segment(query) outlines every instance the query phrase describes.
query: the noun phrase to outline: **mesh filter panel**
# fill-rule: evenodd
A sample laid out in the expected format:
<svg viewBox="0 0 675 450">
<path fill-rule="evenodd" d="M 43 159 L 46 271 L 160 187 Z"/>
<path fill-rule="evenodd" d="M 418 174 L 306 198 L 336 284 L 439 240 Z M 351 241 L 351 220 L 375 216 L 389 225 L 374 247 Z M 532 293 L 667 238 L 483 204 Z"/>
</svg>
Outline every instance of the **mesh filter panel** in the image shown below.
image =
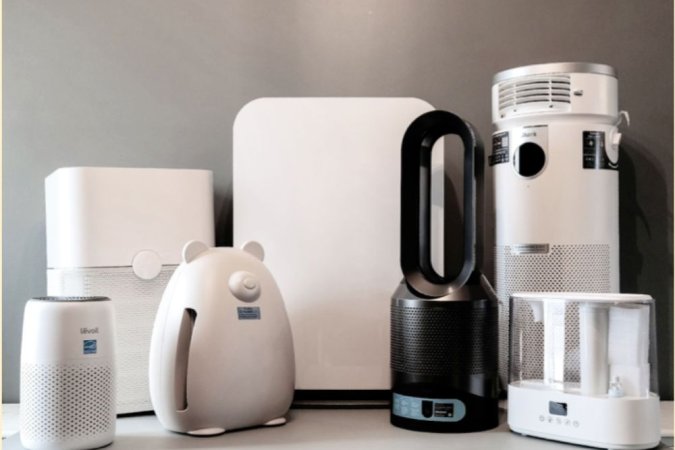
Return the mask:
<svg viewBox="0 0 675 450">
<path fill-rule="evenodd" d="M 474 308 L 470 302 L 464 302 L 453 307 L 425 307 L 391 306 L 391 368 L 396 371 L 412 374 L 438 376 L 495 373 L 490 361 L 494 361 L 496 350 L 495 346 L 496 316 L 486 308 Z"/>
<path fill-rule="evenodd" d="M 509 296 L 515 292 L 610 292 L 610 246 L 606 244 L 592 245 L 551 245 L 549 253 L 526 253 L 520 254 L 513 252 L 511 246 L 495 246 L 495 286 L 499 301 L 499 367 L 500 379 L 505 387 L 508 383 L 509 323 Z M 570 323 L 566 333 L 566 348 L 578 349 L 579 332 L 578 323 Z M 528 354 L 543 354 L 543 326 L 539 323 L 537 329 L 530 330 L 532 337 L 531 345 L 540 345 L 542 350 Z M 578 361 L 579 355 L 574 352 L 568 352 L 570 370 L 576 370 L 577 374 L 570 373 L 570 378 L 578 377 Z M 571 310 L 567 314 L 579 314 Z M 541 344 L 537 343 L 539 335 L 541 339 Z"/>
<path fill-rule="evenodd" d="M 21 398 L 20 415 L 22 439 L 27 442 L 40 443 L 44 445 L 63 446 L 75 444 L 84 445 L 88 442 L 101 445 L 101 439 L 111 441 L 114 433 L 115 419 L 114 390 L 115 386 L 113 369 L 108 365 L 23 364 L 21 368 Z"/>
<path fill-rule="evenodd" d="M 152 410 L 149 393 L 148 374 L 150 341 L 155 317 L 164 290 L 176 266 L 165 266 L 154 280 L 142 280 L 135 275 L 130 267 L 94 268 L 48 270 L 48 295 L 105 295 L 112 300 L 115 310 L 117 385 L 117 414 L 147 411 Z"/>
</svg>

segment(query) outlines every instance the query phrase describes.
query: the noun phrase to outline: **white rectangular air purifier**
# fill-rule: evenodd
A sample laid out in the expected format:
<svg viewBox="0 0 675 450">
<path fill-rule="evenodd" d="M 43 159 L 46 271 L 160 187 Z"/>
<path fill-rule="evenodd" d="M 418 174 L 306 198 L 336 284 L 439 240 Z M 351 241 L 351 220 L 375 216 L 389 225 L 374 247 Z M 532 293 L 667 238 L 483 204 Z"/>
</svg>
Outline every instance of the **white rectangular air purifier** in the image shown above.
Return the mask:
<svg viewBox="0 0 675 450">
<path fill-rule="evenodd" d="M 254 238 L 266 248 L 266 265 L 275 276 L 285 301 L 294 337 L 296 365 L 296 390 L 323 391 L 318 396 L 328 395 L 327 391 L 380 391 L 390 390 L 390 290 L 401 282 L 399 258 L 401 143 L 406 129 L 415 118 L 434 109 L 429 103 L 416 98 L 263 98 L 249 102 L 238 114 L 233 129 L 233 232 L 235 246 Z M 443 170 L 442 139 L 438 151 L 434 151 L 434 169 Z M 438 207 L 432 206 L 433 220 L 443 221 Z"/>
<path fill-rule="evenodd" d="M 212 172 L 204 170 L 77 167 L 58 169 L 46 178 L 47 284 L 48 296 L 107 296 L 115 306 L 117 387 L 117 414 L 147 411 L 152 409 L 148 385 L 148 358 L 152 326 L 161 297 L 170 277 L 181 260 L 181 251 L 186 242 L 197 239 L 209 245 L 214 245 L 213 186 Z"/>
<path fill-rule="evenodd" d="M 495 235 L 495 287 L 500 303 L 500 376 L 505 387 L 508 361 L 509 295 L 518 291 L 619 292 L 619 144 L 621 137 L 619 126 L 628 115 L 618 109 L 618 82 L 615 70 L 610 66 L 586 63 L 554 63 L 520 67 L 495 74 L 492 89 L 492 119 L 495 129 L 489 161 L 494 177 Z M 578 339 L 578 335 L 570 335 L 570 339 Z"/>
<path fill-rule="evenodd" d="M 660 440 L 660 410 L 657 380 L 654 300 L 648 295 L 629 294 L 557 293 L 514 293 L 511 299 L 510 380 L 508 388 L 508 422 L 510 429 L 521 434 L 588 446 L 613 449 L 644 449 L 656 447 Z"/>
</svg>

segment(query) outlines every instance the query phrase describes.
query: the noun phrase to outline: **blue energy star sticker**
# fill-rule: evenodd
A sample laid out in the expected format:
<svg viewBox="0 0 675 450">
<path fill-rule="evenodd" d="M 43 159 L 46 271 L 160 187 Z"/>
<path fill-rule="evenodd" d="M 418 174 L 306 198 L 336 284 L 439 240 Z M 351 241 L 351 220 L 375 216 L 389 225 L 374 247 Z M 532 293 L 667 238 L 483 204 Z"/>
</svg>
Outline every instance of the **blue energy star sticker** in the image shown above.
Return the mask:
<svg viewBox="0 0 675 450">
<path fill-rule="evenodd" d="M 83 353 L 86 354 L 96 354 L 97 352 L 97 340 L 84 340 L 83 343 Z"/>
</svg>

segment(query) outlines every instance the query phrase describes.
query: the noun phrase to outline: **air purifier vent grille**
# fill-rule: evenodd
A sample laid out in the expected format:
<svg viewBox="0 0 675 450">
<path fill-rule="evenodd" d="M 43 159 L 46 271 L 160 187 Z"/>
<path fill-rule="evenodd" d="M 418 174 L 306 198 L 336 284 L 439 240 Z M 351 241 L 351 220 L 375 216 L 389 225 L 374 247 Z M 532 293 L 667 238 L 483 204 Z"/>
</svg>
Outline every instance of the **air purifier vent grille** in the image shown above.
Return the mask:
<svg viewBox="0 0 675 450">
<path fill-rule="evenodd" d="M 114 386 L 113 370 L 111 366 L 50 364 L 23 364 L 21 370 L 21 397 L 20 414 L 22 439 L 44 443 L 50 442 L 56 445 L 83 439 L 94 439 L 98 434 L 103 438 L 113 436 L 115 423 L 115 407 L 112 403 Z"/>
<path fill-rule="evenodd" d="M 500 324 L 509 323 L 509 296 L 515 292 L 611 292 L 610 246 L 606 244 L 551 245 L 549 254 L 515 253 L 510 246 L 496 246 L 495 251 L 495 282 L 499 300 L 499 320 Z M 500 327 L 499 345 L 500 377 L 505 383 L 508 378 L 508 327 Z M 575 339 L 568 344 L 578 349 L 578 326 L 574 327 L 571 324 L 567 330 L 567 339 Z M 575 367 L 575 362 L 569 361 L 569 368 Z M 543 337 L 543 328 L 539 331 Z"/>
<path fill-rule="evenodd" d="M 504 82 L 499 85 L 499 110 L 502 118 L 511 113 L 526 112 L 538 112 L 552 110 L 568 110 L 571 102 L 570 75 L 538 75 L 534 76 L 524 77 Z"/>
<path fill-rule="evenodd" d="M 475 308 L 471 301 L 460 306 L 456 303 L 452 308 L 442 307 L 419 307 L 391 306 L 391 366 L 392 370 L 410 374 L 444 376 L 494 373 L 494 368 L 485 366 L 495 360 L 496 349 L 492 343 L 497 332 L 496 314 L 490 314 L 487 308 Z"/>
<path fill-rule="evenodd" d="M 48 269 L 48 291 L 50 295 L 76 295 L 81 296 L 106 295 L 112 300 L 115 310 L 116 341 L 117 389 L 117 414 L 152 410 L 149 393 L 148 378 L 148 360 L 153 323 L 164 290 L 177 266 L 164 266 L 158 276 L 152 280 L 142 280 L 135 275 L 130 267 L 94 268 Z"/>
</svg>

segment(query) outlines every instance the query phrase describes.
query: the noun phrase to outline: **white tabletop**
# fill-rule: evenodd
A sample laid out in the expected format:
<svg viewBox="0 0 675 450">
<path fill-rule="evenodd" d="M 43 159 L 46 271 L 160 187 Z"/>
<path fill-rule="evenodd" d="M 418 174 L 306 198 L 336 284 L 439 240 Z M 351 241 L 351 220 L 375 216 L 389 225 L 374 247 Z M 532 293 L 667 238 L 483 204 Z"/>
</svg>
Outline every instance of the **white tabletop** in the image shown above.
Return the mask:
<svg viewBox="0 0 675 450">
<path fill-rule="evenodd" d="M 571 450 L 576 446 L 516 435 L 508 430 L 505 410 L 500 410 L 500 427 L 486 432 L 460 434 L 440 434 L 410 431 L 394 427 L 389 422 L 389 411 L 385 409 L 291 409 L 288 424 L 278 427 L 252 429 L 226 433 L 217 437 L 199 438 L 173 433 L 163 429 L 153 414 L 118 418 L 115 440 L 110 449 L 291 449 L 304 449 L 321 450 L 366 448 L 370 449 L 405 450 L 420 448 L 427 450 L 457 448 L 468 450 L 483 450 L 492 448 L 521 450 L 550 449 Z M 664 422 L 668 427 L 672 436 L 673 402 L 661 402 L 665 417 Z M 22 449 L 17 433 L 3 441 L 3 448 L 7 450 Z M 660 448 L 672 448 L 672 437 L 666 438 Z"/>
</svg>

